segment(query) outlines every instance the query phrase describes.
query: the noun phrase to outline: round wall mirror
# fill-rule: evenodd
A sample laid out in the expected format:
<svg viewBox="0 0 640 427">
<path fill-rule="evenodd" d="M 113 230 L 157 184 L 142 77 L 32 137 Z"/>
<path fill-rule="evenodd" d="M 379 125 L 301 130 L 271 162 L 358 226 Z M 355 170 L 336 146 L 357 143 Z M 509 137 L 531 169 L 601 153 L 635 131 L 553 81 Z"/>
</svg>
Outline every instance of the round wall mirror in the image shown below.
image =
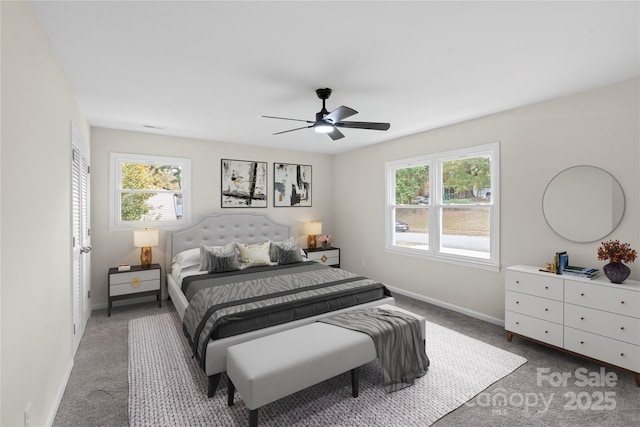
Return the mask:
<svg viewBox="0 0 640 427">
<path fill-rule="evenodd" d="M 592 166 L 575 166 L 558 173 L 549 183 L 544 193 L 542 206 L 545 219 L 551 228 L 559 235 L 568 240 L 582 243 L 598 241 L 612 232 L 619 224 L 623 216 L 625 208 L 625 199 L 623 191 L 618 181 L 605 170 Z"/>
</svg>

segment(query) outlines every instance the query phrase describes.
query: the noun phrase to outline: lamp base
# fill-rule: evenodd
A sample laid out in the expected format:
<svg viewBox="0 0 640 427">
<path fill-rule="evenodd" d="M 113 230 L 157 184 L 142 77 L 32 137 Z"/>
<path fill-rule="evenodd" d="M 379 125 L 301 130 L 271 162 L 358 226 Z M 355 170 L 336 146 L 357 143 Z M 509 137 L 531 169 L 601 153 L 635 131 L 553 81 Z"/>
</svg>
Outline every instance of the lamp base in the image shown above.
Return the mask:
<svg viewBox="0 0 640 427">
<path fill-rule="evenodd" d="M 152 262 L 152 248 L 150 247 L 142 247 L 141 250 L 140 261 L 141 259 L 141 265 L 143 269 L 149 268 Z"/>
<path fill-rule="evenodd" d="M 315 249 L 317 246 L 316 235 L 308 235 L 307 242 L 307 248 L 310 249 Z"/>
</svg>

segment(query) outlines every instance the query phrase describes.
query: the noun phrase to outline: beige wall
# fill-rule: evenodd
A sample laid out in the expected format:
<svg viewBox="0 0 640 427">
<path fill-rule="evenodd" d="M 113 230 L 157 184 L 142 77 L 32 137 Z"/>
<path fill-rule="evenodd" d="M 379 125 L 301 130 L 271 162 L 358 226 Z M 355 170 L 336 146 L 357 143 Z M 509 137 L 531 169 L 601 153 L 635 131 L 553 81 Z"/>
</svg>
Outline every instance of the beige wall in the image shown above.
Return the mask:
<svg viewBox="0 0 640 427">
<path fill-rule="evenodd" d="M 121 263 L 140 264 L 140 250 L 133 247 L 133 231 L 113 231 L 109 229 L 109 152 L 118 152 L 191 158 L 192 176 L 192 220 L 209 213 L 255 212 L 268 215 L 275 220 L 293 226 L 293 233 L 306 248 L 306 240 L 300 233 L 302 221 L 317 220 L 323 222 L 323 234 L 334 233 L 333 200 L 333 156 L 296 151 L 276 150 L 260 147 L 184 138 L 98 128 L 92 128 L 91 176 L 92 255 L 92 307 L 97 308 L 105 307 L 107 300 L 107 269 Z M 254 209 L 221 209 L 220 182 L 220 167 L 222 158 L 268 162 L 268 208 Z M 295 163 L 312 165 L 312 207 L 273 207 L 273 162 Z M 165 273 L 165 248 L 164 231 L 160 232 L 159 246 L 153 248 L 153 261 L 161 264 Z"/>
<path fill-rule="evenodd" d="M 70 199 L 71 140 L 70 125 L 72 120 L 88 141 L 89 127 L 29 2 L 2 2 L 1 31 L 1 106 L 2 112 L 1 135 L 2 230 L 1 249 L 1 328 L 2 345 L 1 354 L 1 426 L 23 426 L 24 409 L 31 402 L 31 426 L 44 425 L 52 420 L 72 365 L 71 250 L 71 206 Z"/>
<path fill-rule="evenodd" d="M 572 265 L 602 267 L 605 262 L 597 260 L 596 253 L 599 242 L 584 244 L 572 243 L 556 235 L 546 224 L 541 209 L 542 196 L 549 181 L 561 170 L 574 165 L 594 165 L 609 171 L 621 184 L 626 197 L 626 211 L 621 224 L 609 237 L 629 242 L 633 248 L 640 249 L 639 208 L 640 182 L 639 83 L 638 79 L 574 95 L 399 139 L 336 156 L 334 165 L 335 207 L 336 232 L 342 249 L 342 264 L 344 268 L 367 275 L 402 290 L 499 320 L 504 318 L 504 267 L 515 264 L 542 265 L 552 259 L 555 251 L 568 250 Z M 499 140 L 501 148 L 501 270 L 497 273 L 466 267 L 390 254 L 384 251 L 384 211 L 385 165 L 386 161 L 487 143 Z M 640 279 L 640 261 L 630 265 L 633 279 Z M 362 167 L 361 158 L 367 158 L 366 167 Z M 343 191 L 345 181 L 351 191 Z"/>
</svg>

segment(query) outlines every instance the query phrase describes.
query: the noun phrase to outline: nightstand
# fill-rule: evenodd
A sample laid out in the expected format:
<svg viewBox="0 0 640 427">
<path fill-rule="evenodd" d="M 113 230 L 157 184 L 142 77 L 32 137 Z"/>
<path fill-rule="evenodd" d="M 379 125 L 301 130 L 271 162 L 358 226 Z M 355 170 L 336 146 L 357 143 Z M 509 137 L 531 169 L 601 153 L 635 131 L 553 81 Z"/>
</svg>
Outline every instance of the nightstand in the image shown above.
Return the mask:
<svg viewBox="0 0 640 427">
<path fill-rule="evenodd" d="M 160 288 L 161 268 L 159 264 L 151 264 L 151 266 L 144 269 L 140 266 L 132 266 L 129 271 L 118 271 L 118 267 L 110 268 L 108 274 L 108 315 L 110 317 L 113 301 L 144 296 L 156 295 L 158 303 L 161 308 L 161 292 Z"/>
<path fill-rule="evenodd" d="M 329 248 L 303 249 L 306 255 L 308 259 L 327 265 L 333 267 L 340 268 L 340 249 L 335 247 L 331 247 Z"/>
</svg>

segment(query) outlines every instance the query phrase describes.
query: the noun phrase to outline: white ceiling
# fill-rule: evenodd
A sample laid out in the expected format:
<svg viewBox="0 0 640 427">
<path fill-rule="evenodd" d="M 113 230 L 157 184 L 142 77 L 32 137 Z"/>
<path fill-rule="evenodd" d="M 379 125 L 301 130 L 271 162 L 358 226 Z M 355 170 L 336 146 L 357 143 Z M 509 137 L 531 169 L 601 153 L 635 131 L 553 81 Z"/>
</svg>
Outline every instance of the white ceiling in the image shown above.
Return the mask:
<svg viewBox="0 0 640 427">
<path fill-rule="evenodd" d="M 498 2 L 419 1 L 227 2 L 218 1 L 68 2 L 34 2 L 35 9 L 49 35 L 55 51 L 91 125 L 228 142 L 325 153 L 336 153 L 640 76 L 640 10 L 638 1 Z M 262 118 L 261 114 L 311 120 L 322 105 L 314 91 L 323 86 L 335 90 L 326 107 L 330 111 L 344 104 L 360 112 L 348 120 L 391 122 L 389 132 L 344 129 L 345 138 L 337 141 L 309 129 L 273 136 L 274 132 L 299 127 L 302 123 Z M 164 130 L 151 130 L 144 126 L 157 126 Z"/>
</svg>

